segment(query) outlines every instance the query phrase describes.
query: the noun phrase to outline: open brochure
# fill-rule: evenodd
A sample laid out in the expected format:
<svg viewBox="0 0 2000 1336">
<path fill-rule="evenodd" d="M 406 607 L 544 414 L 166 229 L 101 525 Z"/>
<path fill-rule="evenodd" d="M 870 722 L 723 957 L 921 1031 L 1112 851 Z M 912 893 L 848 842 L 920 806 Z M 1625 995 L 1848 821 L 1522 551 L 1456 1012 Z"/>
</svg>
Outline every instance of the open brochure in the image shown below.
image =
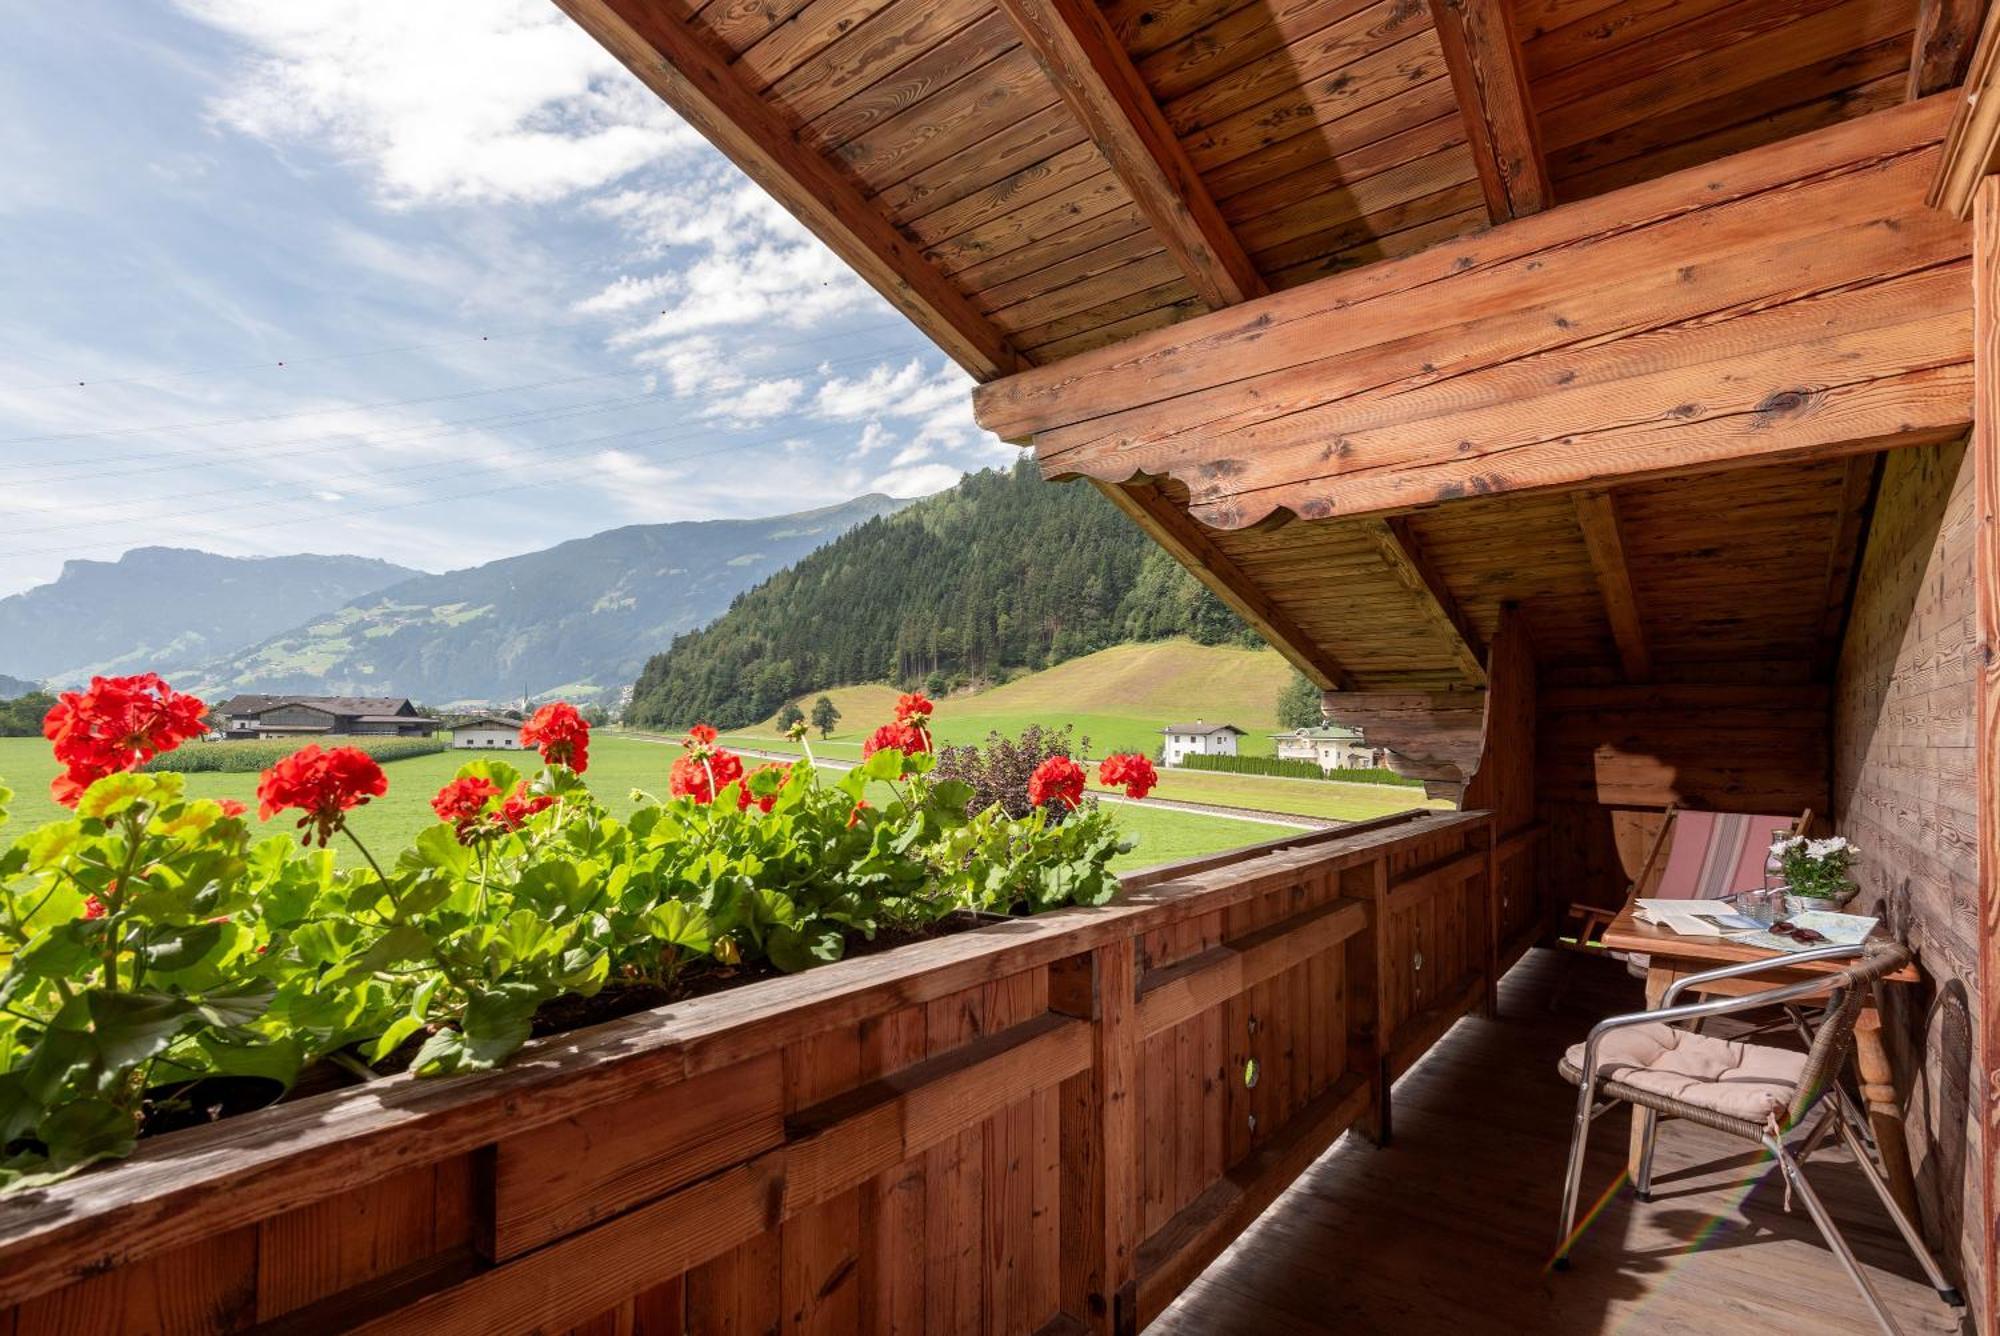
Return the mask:
<svg viewBox="0 0 2000 1336">
<path fill-rule="evenodd" d="M 1763 926 L 1754 920 L 1736 913 L 1726 901 L 1640 898 L 1635 902 L 1634 917 L 1637 921 L 1669 930 L 1683 936 L 1734 937 L 1740 934 L 1759 931 Z"/>
<path fill-rule="evenodd" d="M 1825 940 L 1801 942 L 1792 937 L 1761 930 L 1735 939 L 1739 944 L 1786 952 L 1793 952 L 1833 945 L 1852 945 L 1861 943 L 1872 933 L 1878 921 L 1875 917 L 1845 914 L 1831 911 L 1807 911 L 1789 916 L 1785 921 L 1797 928 L 1815 931 Z"/>
</svg>

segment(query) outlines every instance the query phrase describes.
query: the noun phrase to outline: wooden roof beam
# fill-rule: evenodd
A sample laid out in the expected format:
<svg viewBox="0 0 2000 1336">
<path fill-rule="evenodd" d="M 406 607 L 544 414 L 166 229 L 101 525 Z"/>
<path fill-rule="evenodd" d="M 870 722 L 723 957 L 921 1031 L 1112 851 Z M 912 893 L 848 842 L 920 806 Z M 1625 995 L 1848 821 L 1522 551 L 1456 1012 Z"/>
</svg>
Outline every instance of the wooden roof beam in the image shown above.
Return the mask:
<svg viewBox="0 0 2000 1336">
<path fill-rule="evenodd" d="M 1581 491 L 1573 497 L 1574 506 L 1627 682 L 1637 684 L 1650 681 L 1653 668 L 1625 553 L 1615 502 L 1607 491 Z"/>
<path fill-rule="evenodd" d="M 1907 94 L 1911 101 L 1956 87 L 1965 79 L 1988 6 L 1988 0 L 1920 0 L 1913 40 Z"/>
<path fill-rule="evenodd" d="M 557 5 L 774 198 L 974 377 L 983 381 L 1014 372 L 1023 363 L 1005 336 L 865 198 L 859 188 L 817 152 L 796 142 L 793 125 L 739 80 L 725 58 L 700 32 L 674 16 L 672 8 L 646 0 L 556 0 Z"/>
<path fill-rule="evenodd" d="M 1975 190 L 1982 179 L 2000 169 L 2000 6 L 1986 11 L 1942 147 L 1942 158 L 1926 202 L 1963 221 L 1971 217 Z"/>
<path fill-rule="evenodd" d="M 1370 518 L 1358 521 L 1377 546 L 1395 577 L 1412 595 L 1421 615 L 1449 645 L 1453 659 L 1469 684 L 1482 687 L 1486 681 L 1486 646 L 1482 638 L 1462 611 L 1439 572 L 1429 560 L 1407 517 Z"/>
<path fill-rule="evenodd" d="M 1199 296 L 1215 310 L 1263 295 L 1267 286 L 1221 214 L 1182 145 L 1095 0 L 999 0 L 1067 106 L 1088 133 Z"/>
<path fill-rule="evenodd" d="M 1266 594 L 1259 590 L 1249 575 L 1215 543 L 1214 539 L 1154 484 L 1143 482 L 1116 484 L 1091 480 L 1104 495 L 1236 613 L 1322 691 L 1347 691 L 1354 685 L 1343 667 Z"/>
<path fill-rule="evenodd" d="M 1541 212 L 1552 205 L 1553 198 L 1519 43 L 1511 23 L 1506 0 L 1429 0 L 1444 58 L 1468 133 L 1468 140 L 1490 217 L 1496 223 Z"/>
<path fill-rule="evenodd" d="M 1882 465 L 1880 454 L 1850 456 L 1846 464 L 1841 497 L 1837 504 L 1835 537 L 1828 554 L 1823 587 L 1822 614 L 1813 664 L 1813 680 L 1830 682 L 1835 672 L 1853 593 L 1863 536 Z"/>
</svg>

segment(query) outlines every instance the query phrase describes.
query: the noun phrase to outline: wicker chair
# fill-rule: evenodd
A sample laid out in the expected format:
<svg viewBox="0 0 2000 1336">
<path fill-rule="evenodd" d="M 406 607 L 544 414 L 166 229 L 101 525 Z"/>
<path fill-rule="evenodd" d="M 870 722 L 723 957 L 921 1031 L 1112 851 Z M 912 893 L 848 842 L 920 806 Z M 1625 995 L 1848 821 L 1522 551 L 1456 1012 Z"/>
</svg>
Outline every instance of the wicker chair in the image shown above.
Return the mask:
<svg viewBox="0 0 2000 1336">
<path fill-rule="evenodd" d="M 1866 991 L 1911 958 L 1902 945 L 1878 941 L 1862 946 L 1831 946 L 1699 973 L 1675 981 L 1656 1011 L 1611 1017 L 1597 1023 L 1584 1042 L 1570 1047 L 1558 1067 L 1580 1089 L 1566 1175 L 1554 1269 L 1566 1269 L 1574 1236 L 1589 1123 L 1622 1100 L 1644 1110 L 1644 1142 L 1635 1190 L 1640 1201 L 1650 1201 L 1653 1148 L 1660 1114 L 1683 1118 L 1759 1143 L 1772 1155 L 1885 1331 L 1898 1330 L 1840 1232 L 1800 1169 L 1832 1130 L 1844 1140 L 1928 1278 L 1948 1305 L 1963 1306 L 1963 1299 L 1941 1274 L 1910 1220 L 1896 1204 L 1862 1140 L 1862 1116 L 1839 1082 Z M 1782 1005 L 1810 1044 L 1804 1053 L 1721 1039 L 1677 1026 L 1716 1015 Z M 1679 993 L 1711 982 L 1776 970 L 1805 961 L 1855 959 L 1855 963 L 1836 973 L 1744 995 L 1677 1006 Z M 1807 1027 L 1798 1005 L 1823 994 L 1826 1002 L 1815 1032 Z M 1803 1125 L 1816 1108 L 1824 1112 L 1794 1151 L 1784 1143 L 1787 1134 Z"/>
</svg>

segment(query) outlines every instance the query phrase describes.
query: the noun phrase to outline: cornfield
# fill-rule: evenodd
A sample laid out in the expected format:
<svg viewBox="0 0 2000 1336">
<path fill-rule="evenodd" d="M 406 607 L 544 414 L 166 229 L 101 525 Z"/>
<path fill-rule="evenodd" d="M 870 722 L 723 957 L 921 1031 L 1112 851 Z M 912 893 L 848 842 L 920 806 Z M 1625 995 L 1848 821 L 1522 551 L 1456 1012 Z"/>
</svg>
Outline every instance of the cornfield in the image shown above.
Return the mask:
<svg viewBox="0 0 2000 1336">
<path fill-rule="evenodd" d="M 310 741 L 320 741 L 322 746 L 357 746 L 380 763 L 443 752 L 448 746 L 442 739 L 347 736 L 326 739 L 274 740 L 270 739 L 199 742 L 190 743 L 150 761 L 141 769 L 187 773 L 212 772 L 242 773 L 263 771 Z"/>
<path fill-rule="evenodd" d="M 1382 768 L 1364 768 L 1323 770 L 1316 762 L 1302 759 L 1253 756 L 1197 755 L 1185 756 L 1174 764 L 1176 768 L 1207 771 L 1399 786 L 1420 786 L 1421 782 Z"/>
</svg>

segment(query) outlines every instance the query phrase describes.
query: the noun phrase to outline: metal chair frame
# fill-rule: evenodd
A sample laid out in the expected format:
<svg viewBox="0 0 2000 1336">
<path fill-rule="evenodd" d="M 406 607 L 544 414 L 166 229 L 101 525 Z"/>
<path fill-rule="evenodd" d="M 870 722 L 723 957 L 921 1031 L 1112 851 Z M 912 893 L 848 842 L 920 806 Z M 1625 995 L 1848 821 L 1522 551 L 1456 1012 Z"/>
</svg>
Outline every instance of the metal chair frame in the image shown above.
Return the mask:
<svg viewBox="0 0 2000 1336">
<path fill-rule="evenodd" d="M 1773 1157 L 1882 1328 L 1894 1336 L 1900 1331 L 1838 1228 L 1803 1174 L 1802 1165 L 1824 1142 L 1828 1132 L 1837 1130 L 1935 1290 L 1947 1304 L 1963 1308 L 1964 1298 L 1942 1275 L 1913 1223 L 1895 1201 L 1867 1149 L 1865 1121 L 1838 1080 L 1850 1049 L 1860 990 L 1908 959 L 1904 947 L 1874 945 L 1825 946 L 1773 959 L 1726 966 L 1683 977 L 1672 983 L 1657 1010 L 1607 1017 L 1590 1030 L 1578 1076 L 1578 1102 L 1566 1171 L 1554 1269 L 1566 1269 L 1574 1231 L 1589 1124 L 1622 1101 L 1642 1109 L 1642 1148 L 1635 1189 L 1639 1201 L 1648 1201 L 1660 1113 L 1690 1118 L 1761 1144 Z M 1696 1029 L 1706 1018 L 1780 1005 L 1809 1046 L 1809 1061 L 1780 1133 L 1600 1077 L 1597 1052 L 1604 1037 L 1617 1030 L 1641 1024 L 1690 1022 Z M 1683 1004 L 1676 1001 L 1683 991 L 1709 983 L 1784 969 L 1804 962 L 1860 958 L 1863 963 L 1833 975 L 1783 985 L 1752 994 Z M 1808 1027 L 1796 1004 L 1821 994 L 1829 994 L 1818 1032 Z M 1794 1150 L 1785 1144 L 1784 1133 L 1801 1127 L 1824 1102 L 1824 1112 Z M 1607 1086 L 1602 1104 L 1594 1102 L 1601 1080 Z"/>
</svg>

